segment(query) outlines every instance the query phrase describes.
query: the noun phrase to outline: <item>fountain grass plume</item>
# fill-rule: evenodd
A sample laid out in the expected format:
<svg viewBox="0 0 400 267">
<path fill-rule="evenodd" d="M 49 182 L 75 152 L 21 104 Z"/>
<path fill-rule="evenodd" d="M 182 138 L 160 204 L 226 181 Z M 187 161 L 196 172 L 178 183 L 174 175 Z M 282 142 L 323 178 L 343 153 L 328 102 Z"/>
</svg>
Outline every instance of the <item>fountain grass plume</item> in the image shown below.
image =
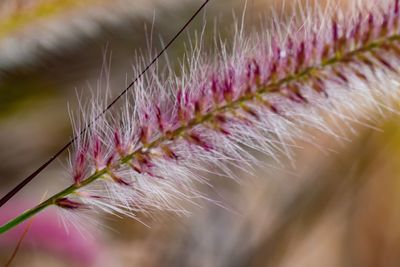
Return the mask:
<svg viewBox="0 0 400 267">
<path fill-rule="evenodd" d="M 85 211 L 103 211 L 109 213 L 122 214 L 136 218 L 137 212 L 150 212 L 154 210 L 169 210 L 186 213 L 179 200 L 194 201 L 204 196 L 196 189 L 195 183 L 209 183 L 202 173 L 211 172 L 235 178 L 232 167 L 249 171 L 258 161 L 249 149 L 257 150 L 278 160 L 281 154 L 289 155 L 294 141 L 300 139 L 314 143 L 314 139 L 303 131 L 304 127 L 311 127 L 337 136 L 336 130 L 326 123 L 326 119 L 345 121 L 350 125 L 369 112 L 372 107 L 379 110 L 389 109 L 399 95 L 400 29 L 400 0 L 371 1 L 364 1 L 359 7 L 342 11 L 334 7 L 315 7 L 296 5 L 302 9 L 294 13 L 289 22 L 283 23 L 276 17 L 268 26 L 246 35 L 238 22 L 234 36 L 226 41 L 217 41 L 216 52 L 207 54 L 202 50 L 202 40 L 192 43 L 190 55 L 181 67 L 181 73 L 178 77 L 173 71 L 156 70 L 151 72 L 137 84 L 135 90 L 119 111 L 98 120 L 94 119 L 105 102 L 94 99 L 85 109 L 83 122 L 93 122 L 93 127 L 82 136 L 71 153 L 70 174 L 72 185 L 1 227 L 0 233 L 4 232 L 49 206 L 56 206 L 68 214 L 78 214 Z M 79 134 L 80 128 L 76 127 L 75 132 Z"/>
</svg>

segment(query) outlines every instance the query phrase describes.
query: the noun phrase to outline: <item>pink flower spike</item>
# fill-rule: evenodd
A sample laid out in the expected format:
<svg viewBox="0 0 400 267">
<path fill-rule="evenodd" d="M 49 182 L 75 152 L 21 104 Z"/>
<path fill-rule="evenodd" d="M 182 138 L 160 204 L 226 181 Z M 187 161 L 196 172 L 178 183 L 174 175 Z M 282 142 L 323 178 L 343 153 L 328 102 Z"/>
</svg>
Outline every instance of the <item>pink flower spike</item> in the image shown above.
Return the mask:
<svg viewBox="0 0 400 267">
<path fill-rule="evenodd" d="M 98 136 L 94 136 L 94 142 L 93 153 L 93 157 L 95 164 L 96 171 L 97 169 L 98 171 L 100 167 L 103 167 L 101 146 L 101 142 Z"/>
<path fill-rule="evenodd" d="M 113 173 L 110 173 L 110 175 L 113 180 L 114 181 L 118 184 L 124 186 L 130 186 L 131 184 L 131 183 L 126 181 L 122 178 L 118 176 Z"/>
<path fill-rule="evenodd" d="M 85 206 L 83 204 L 72 200 L 67 198 L 61 198 L 57 200 L 55 204 L 60 207 L 65 209 L 72 210 L 80 209 L 81 208 Z"/>
<path fill-rule="evenodd" d="M 85 147 L 81 149 L 81 150 L 77 155 L 75 161 L 73 175 L 73 179 L 75 183 L 79 184 L 80 182 L 84 177 L 83 177 L 86 165 L 87 164 L 86 159 L 87 148 Z"/>
<path fill-rule="evenodd" d="M 225 171 L 228 176 L 232 173 L 227 167 L 244 161 L 246 166 L 254 161 L 254 155 L 247 153 L 247 148 L 256 149 L 273 158 L 278 158 L 276 154 L 289 149 L 296 140 L 315 143 L 316 139 L 310 139 L 309 129 L 332 133 L 335 138 L 340 135 L 335 127 L 331 128 L 331 121 L 344 121 L 343 125 L 350 125 L 366 112 L 375 108 L 393 110 L 392 104 L 400 99 L 400 55 L 399 0 L 363 0 L 362 9 L 307 8 L 301 12 L 293 9 L 293 17 L 284 25 L 279 20 L 264 25 L 273 25 L 272 29 L 237 30 L 234 36 L 216 47 L 216 53 L 211 56 L 209 51 L 201 52 L 202 44 L 195 44 L 195 51 L 189 51 L 179 75 L 170 70 L 150 70 L 120 109 L 96 120 L 93 116 L 98 108 L 93 102 L 84 121 L 97 121 L 78 144 L 71 158 L 71 172 L 74 180 L 73 197 L 63 195 L 59 205 L 74 211 L 81 202 L 91 209 L 136 216 L 135 212 L 175 208 L 180 199 L 189 200 L 201 198 L 194 184 L 207 180 L 195 171 L 205 169 Z M 82 191 L 103 192 L 107 197 L 97 202 L 77 193 Z M 91 148 L 88 156 L 85 147 Z"/>
<path fill-rule="evenodd" d="M 157 119 L 158 127 L 161 132 L 164 132 L 165 128 L 164 130 L 164 124 L 161 111 L 159 105 L 157 105 L 156 108 L 156 115 Z"/>
<path fill-rule="evenodd" d="M 191 143 L 201 147 L 207 151 L 210 151 L 212 148 L 211 144 L 205 141 L 198 135 L 194 133 L 192 133 L 187 136 L 188 141 Z"/>
<path fill-rule="evenodd" d="M 115 130 L 114 133 L 114 143 L 116 150 L 118 153 L 118 154 L 122 155 L 123 153 L 122 148 L 122 144 L 120 135 L 119 130 Z"/>
<path fill-rule="evenodd" d="M 111 154 L 108 158 L 106 162 L 106 166 L 109 168 L 110 168 L 112 164 L 115 157 L 115 154 Z"/>
</svg>

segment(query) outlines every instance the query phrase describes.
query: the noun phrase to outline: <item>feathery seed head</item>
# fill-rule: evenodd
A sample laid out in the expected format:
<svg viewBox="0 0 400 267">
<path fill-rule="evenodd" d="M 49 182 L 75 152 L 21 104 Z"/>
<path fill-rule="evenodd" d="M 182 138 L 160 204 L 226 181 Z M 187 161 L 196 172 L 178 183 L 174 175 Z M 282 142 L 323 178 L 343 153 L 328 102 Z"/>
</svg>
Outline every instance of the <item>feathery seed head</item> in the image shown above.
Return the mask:
<svg viewBox="0 0 400 267">
<path fill-rule="evenodd" d="M 352 121 L 372 106 L 381 109 L 399 94 L 400 30 L 399 0 L 387 0 L 378 5 L 382 11 L 364 9 L 359 12 L 342 13 L 337 10 L 323 12 L 317 11 L 300 16 L 301 21 L 282 26 L 275 22 L 276 34 L 257 32 L 245 38 L 238 30 L 231 51 L 222 42 L 220 52 L 213 59 L 202 57 L 203 53 L 195 49 L 188 61 L 189 71 L 183 67 L 182 77 L 161 78 L 157 71 L 142 79 L 133 94 L 133 103 L 128 101 L 120 114 L 95 120 L 95 115 L 90 115 L 86 122 L 93 122 L 93 126 L 80 141 L 72 165 L 78 201 L 62 198 L 56 205 L 73 211 L 81 205 L 113 213 L 123 213 L 134 217 L 136 211 L 165 210 L 180 210 L 177 199 L 193 200 L 200 197 L 194 186 L 195 182 L 206 182 L 201 172 L 211 171 L 236 178 L 228 166 L 232 165 L 247 171 L 257 160 L 245 147 L 258 150 L 279 160 L 277 153 L 283 151 L 288 153 L 291 141 L 302 137 L 301 126 L 311 126 L 319 130 L 335 134 L 324 122 L 322 111 L 335 118 Z M 90 114 L 98 114 L 96 106 Z M 94 197 L 100 192 L 102 197 Z"/>
</svg>

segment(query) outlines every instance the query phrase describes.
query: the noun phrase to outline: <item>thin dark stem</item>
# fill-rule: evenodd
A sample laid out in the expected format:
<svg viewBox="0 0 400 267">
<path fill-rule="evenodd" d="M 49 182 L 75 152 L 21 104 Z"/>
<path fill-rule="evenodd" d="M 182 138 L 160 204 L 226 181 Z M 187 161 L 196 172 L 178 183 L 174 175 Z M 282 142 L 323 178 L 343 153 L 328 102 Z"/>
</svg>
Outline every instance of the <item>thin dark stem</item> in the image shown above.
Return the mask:
<svg viewBox="0 0 400 267">
<path fill-rule="evenodd" d="M 167 44 L 142 71 L 126 88 L 126 89 L 121 92 L 94 120 L 87 124 L 85 128 L 81 131 L 79 135 L 75 136 L 57 152 L 52 156 L 36 170 L 27 177 L 16 186 L 3 197 L 0 200 L 0 208 L 6 203 L 16 194 L 30 182 L 50 164 L 60 155 L 68 148 L 74 143 L 78 136 L 79 136 L 86 132 L 92 125 L 96 121 L 101 117 L 124 95 L 130 90 L 133 86 L 154 64 L 165 52 L 182 33 L 189 25 L 208 3 L 211 0 L 205 0 L 204 2 L 191 17 Z"/>
</svg>

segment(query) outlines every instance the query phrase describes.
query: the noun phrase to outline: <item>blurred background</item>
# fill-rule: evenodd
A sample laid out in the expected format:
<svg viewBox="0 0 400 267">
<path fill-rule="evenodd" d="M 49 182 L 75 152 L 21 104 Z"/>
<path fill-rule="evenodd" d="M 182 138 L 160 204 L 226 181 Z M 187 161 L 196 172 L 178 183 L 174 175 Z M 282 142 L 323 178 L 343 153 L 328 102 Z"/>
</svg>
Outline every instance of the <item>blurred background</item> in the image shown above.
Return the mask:
<svg viewBox="0 0 400 267">
<path fill-rule="evenodd" d="M 11 266 L 136 266 L 149 267 L 162 266 L 209 267 L 280 266 L 284 267 L 307 266 L 322 266 L 399 267 L 400 261 L 400 116 L 389 114 L 371 115 L 370 128 L 354 124 L 351 131 L 344 131 L 342 141 L 313 131 L 317 145 L 300 142 L 292 156 L 293 160 L 285 159 L 279 164 L 268 158 L 263 159 L 266 167 L 259 167 L 253 177 L 243 172 L 240 183 L 217 177 L 209 177 L 213 187 L 200 188 L 209 197 L 223 203 L 223 207 L 207 201 L 198 207 L 190 207 L 191 216 L 181 217 L 166 213 L 141 218 L 145 224 L 125 218 L 104 218 L 103 230 L 82 234 L 71 227 L 67 233 L 52 207 L 34 219 L 19 252 Z M 68 109 L 78 110 L 77 95 L 85 99 L 90 87 L 96 88 L 103 62 L 104 53 L 111 59 L 110 79 L 113 95 L 117 95 L 132 79 L 131 67 L 135 60 L 135 51 L 148 51 L 147 42 L 153 24 L 153 49 L 159 49 L 161 41 L 168 41 L 203 2 L 199 0 L 1 0 L 0 4 L 0 194 L 4 194 L 69 140 L 71 129 Z M 66 152 L 36 179 L 0 210 L 0 222 L 3 222 L 68 184 L 65 173 L 65 163 L 68 156 Z M 232 11 L 241 16 L 244 8 L 244 0 L 213 0 L 187 31 L 192 35 L 200 30 L 206 20 L 206 34 L 213 31 L 215 19 L 223 35 L 229 36 L 233 20 Z M 284 14 L 293 1 L 266 0 L 247 0 L 246 27 L 258 25 L 260 17 L 270 18 L 272 7 Z M 24 228 L 22 226 L 0 237 L 0 267 L 9 258 Z M 177 66 L 184 53 L 184 44 L 191 37 L 185 32 L 168 51 L 169 62 Z M 167 64 L 162 58 L 159 65 Z M 340 4 L 349 4 L 344 0 Z"/>
</svg>

